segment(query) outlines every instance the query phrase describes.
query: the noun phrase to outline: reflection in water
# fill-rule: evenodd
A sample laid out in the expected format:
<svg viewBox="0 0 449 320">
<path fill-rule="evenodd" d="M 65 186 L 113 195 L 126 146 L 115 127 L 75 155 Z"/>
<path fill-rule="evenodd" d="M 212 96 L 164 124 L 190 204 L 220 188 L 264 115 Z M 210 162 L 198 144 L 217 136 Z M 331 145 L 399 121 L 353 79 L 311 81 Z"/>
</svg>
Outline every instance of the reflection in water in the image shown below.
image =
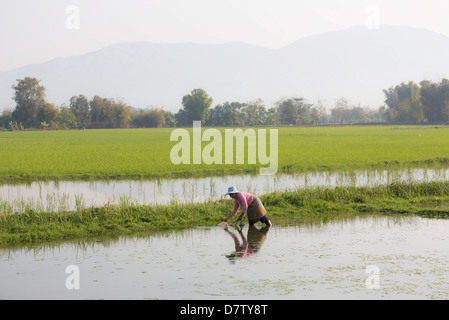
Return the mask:
<svg viewBox="0 0 449 320">
<path fill-rule="evenodd" d="M 0 249 L 0 299 L 242 299 L 413 299 L 448 299 L 449 265 L 449 250 L 447 244 L 449 229 L 449 219 L 428 219 L 410 216 L 367 216 L 324 218 L 283 222 L 277 220 L 269 230 L 269 242 L 266 228 L 223 229 L 218 227 L 202 227 L 157 233 L 144 233 L 139 235 L 113 238 L 99 238 L 73 242 L 49 243 L 41 246 Z M 80 271 L 80 290 L 67 290 L 66 285 L 67 276 L 66 267 L 76 265 Z M 372 265 L 380 270 L 380 289 L 370 289 L 366 284 L 370 274 L 366 272 Z M 231 259 L 224 258 L 223 254 L 232 251 L 229 237 L 236 246 Z"/>
<path fill-rule="evenodd" d="M 288 174 L 278 174 L 271 176 L 245 175 L 182 179 L 134 180 L 88 181 L 41 181 L 24 184 L 0 184 L 0 211 L 16 211 L 23 212 L 27 207 L 37 211 L 68 210 L 78 210 L 94 206 L 103 206 L 107 204 L 126 206 L 130 205 L 167 204 L 171 202 L 184 203 L 195 203 L 220 199 L 224 194 L 220 191 L 225 187 L 232 185 L 251 193 L 260 195 L 276 192 L 288 191 L 301 188 L 321 186 L 325 187 L 348 186 L 371 186 L 382 185 L 394 182 L 409 181 L 419 182 L 432 181 L 446 181 L 449 174 L 449 169 L 412 169 L 395 171 L 389 170 L 359 170 L 348 172 L 311 172 Z"/>
<path fill-rule="evenodd" d="M 233 238 L 236 251 L 226 256 L 231 263 L 235 263 L 236 258 L 246 258 L 250 257 L 260 251 L 261 247 L 265 242 L 267 233 L 270 228 L 271 227 L 265 226 L 260 229 L 253 225 L 249 225 L 247 237 L 245 237 L 240 227 L 235 227 L 236 230 L 242 241 L 240 241 L 237 235 L 226 227 L 223 229 Z"/>
</svg>

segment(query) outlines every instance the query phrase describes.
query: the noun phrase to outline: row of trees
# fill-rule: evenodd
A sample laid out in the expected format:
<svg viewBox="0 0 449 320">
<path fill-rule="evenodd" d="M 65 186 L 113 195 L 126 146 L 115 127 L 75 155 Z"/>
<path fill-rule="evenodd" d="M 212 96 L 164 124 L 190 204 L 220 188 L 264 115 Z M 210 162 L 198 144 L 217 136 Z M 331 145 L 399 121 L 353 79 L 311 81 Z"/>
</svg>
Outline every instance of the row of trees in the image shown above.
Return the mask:
<svg viewBox="0 0 449 320">
<path fill-rule="evenodd" d="M 384 122 L 384 117 L 385 107 L 375 111 L 363 108 L 359 105 L 354 105 L 344 98 L 337 100 L 334 109 L 333 107 L 328 114 L 323 100 L 319 100 L 315 105 L 310 103 L 302 97 L 292 97 L 278 101 L 274 107 L 266 108 L 262 100 L 257 100 L 248 103 L 228 102 L 216 106 L 209 111 L 210 117 L 206 120 L 205 124 L 209 126 L 232 126 L 236 125 L 240 126 L 275 125 L 312 125 L 327 124 L 331 123 L 336 124 L 342 124 Z"/>
<path fill-rule="evenodd" d="M 163 127 L 190 126 L 194 120 L 201 120 L 205 126 L 247 126 L 270 125 L 311 125 L 325 123 L 379 122 L 382 117 L 378 116 L 378 112 L 373 112 L 358 106 L 353 106 L 345 99 L 340 99 L 330 114 L 326 114 L 326 109 L 323 101 L 319 100 L 316 105 L 309 103 L 306 99 L 293 97 L 280 100 L 272 107 L 267 108 L 261 99 L 246 103 L 236 102 L 227 102 L 212 107 L 213 99 L 202 89 L 194 89 L 191 93 L 184 96 L 182 100 L 182 108 L 175 114 L 156 107 L 144 110 L 132 108 L 123 102 L 108 98 L 96 96 L 90 99 L 83 95 L 74 96 L 70 99 L 69 106 L 64 105 L 58 108 L 45 100 L 45 89 L 36 78 L 27 77 L 18 81 L 13 87 L 16 106 L 15 110 L 6 110 L 0 117 L 0 127 L 12 130 L 21 130 L 29 128 L 56 129 L 145 127 Z"/>
<path fill-rule="evenodd" d="M 202 114 L 188 114 L 189 105 L 184 103 L 184 109 L 182 109 L 174 116 L 180 125 L 187 125 L 196 119 L 201 119 L 206 126 L 247 126 L 270 125 L 313 125 L 329 123 L 339 124 L 348 123 L 377 123 L 385 121 L 385 107 L 381 107 L 377 110 L 370 110 L 359 105 L 353 105 L 349 100 L 342 98 L 336 101 L 335 107 L 330 110 L 330 114 L 327 113 L 324 101 L 320 100 L 314 105 L 302 97 L 297 98 L 293 97 L 279 100 L 274 107 L 267 108 L 261 99 L 246 103 L 234 102 L 227 102 L 217 105 L 213 108 L 209 109 L 212 102 L 204 90 L 199 89 L 192 91 L 192 95 L 196 95 L 195 101 L 204 101 L 195 105 L 203 105 L 196 111 Z"/>
<path fill-rule="evenodd" d="M 261 99 L 246 103 L 234 102 L 226 102 L 211 108 L 212 100 L 203 89 L 194 89 L 190 95 L 186 95 L 183 99 L 183 107 L 178 113 L 174 115 L 176 122 L 181 125 L 187 125 L 191 124 L 193 120 L 200 120 L 207 126 L 247 126 L 270 125 L 312 125 L 328 123 L 342 124 L 345 123 L 377 123 L 385 121 L 385 107 L 381 107 L 375 111 L 353 105 L 347 99 L 343 98 L 337 100 L 334 108 L 330 110 L 330 114 L 326 113 L 326 108 L 323 100 L 318 100 L 315 106 L 302 97 L 294 97 L 282 99 L 276 103 L 274 107 L 267 108 Z"/>
<path fill-rule="evenodd" d="M 302 97 L 293 97 L 282 99 L 273 106 L 267 108 L 261 99 L 246 103 L 236 102 L 227 102 L 212 107 L 213 99 L 202 89 L 196 89 L 182 98 L 182 108 L 175 114 L 156 107 L 144 110 L 132 108 L 122 101 L 96 96 L 90 99 L 83 95 L 74 96 L 70 99 L 69 106 L 64 105 L 58 108 L 45 100 L 45 89 L 36 78 L 26 77 L 13 86 L 16 109 L 4 111 L 0 117 L 0 127 L 16 130 L 21 130 L 26 128 L 59 129 L 94 128 L 159 127 L 191 126 L 193 120 L 201 120 L 205 126 L 248 126 L 271 125 L 312 125 L 328 123 L 336 124 L 380 122 L 398 123 L 449 122 L 449 80 L 444 79 L 440 82 L 422 81 L 419 85 L 413 82 L 403 83 L 384 90 L 386 105 L 374 110 L 363 108 L 359 105 L 352 105 L 345 97 L 338 100 L 328 114 L 324 102 L 320 99 L 314 105 Z"/>
<path fill-rule="evenodd" d="M 136 110 L 121 101 L 115 101 L 114 99 L 95 96 L 89 100 L 86 96 L 82 95 L 74 96 L 70 99 L 69 106 L 64 105 L 58 108 L 45 100 L 45 87 L 40 85 L 40 81 L 35 78 L 27 77 L 21 80 L 17 80 L 17 84 L 13 86 L 14 92 L 13 98 L 16 103 L 16 108 L 13 110 L 5 110 L 0 117 L 0 127 L 7 128 L 11 130 L 22 130 L 27 128 L 58 129 L 97 128 L 153 127 L 162 127 L 168 124 L 174 124 L 169 120 L 173 117 L 162 109 L 154 108 L 147 110 Z"/>
<path fill-rule="evenodd" d="M 434 82 L 426 80 L 417 84 L 412 81 L 391 87 L 384 91 L 386 98 L 385 102 L 388 107 L 386 111 L 386 121 L 394 123 L 444 123 L 449 122 L 449 80 L 443 78 L 441 82 Z"/>
</svg>

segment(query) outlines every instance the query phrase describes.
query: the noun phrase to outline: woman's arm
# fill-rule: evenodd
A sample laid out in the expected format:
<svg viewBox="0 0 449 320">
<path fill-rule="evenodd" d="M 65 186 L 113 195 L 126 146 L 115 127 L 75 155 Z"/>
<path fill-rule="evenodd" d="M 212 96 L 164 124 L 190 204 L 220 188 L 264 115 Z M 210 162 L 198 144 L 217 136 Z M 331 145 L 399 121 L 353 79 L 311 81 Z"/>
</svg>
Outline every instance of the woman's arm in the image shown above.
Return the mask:
<svg viewBox="0 0 449 320">
<path fill-rule="evenodd" d="M 234 210 L 230 213 L 228 217 L 223 220 L 226 221 L 227 221 L 234 216 L 237 212 L 239 208 L 239 205 L 237 201 L 235 201 L 235 205 Z"/>
<path fill-rule="evenodd" d="M 242 212 L 238 218 L 239 221 L 241 221 L 246 213 L 248 209 L 248 204 L 245 196 L 243 196 L 240 192 L 239 194 L 238 192 L 237 197 L 242 206 Z"/>
</svg>

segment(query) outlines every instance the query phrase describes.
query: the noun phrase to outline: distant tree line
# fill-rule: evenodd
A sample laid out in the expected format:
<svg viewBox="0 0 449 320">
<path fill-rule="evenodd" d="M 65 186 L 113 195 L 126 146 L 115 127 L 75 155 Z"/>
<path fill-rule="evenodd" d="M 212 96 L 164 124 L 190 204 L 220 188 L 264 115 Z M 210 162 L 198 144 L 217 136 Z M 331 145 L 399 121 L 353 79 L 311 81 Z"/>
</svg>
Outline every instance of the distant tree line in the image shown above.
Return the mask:
<svg viewBox="0 0 449 320">
<path fill-rule="evenodd" d="M 302 97 L 292 97 L 281 99 L 273 106 L 267 107 L 261 99 L 248 102 L 226 102 L 212 107 L 213 99 L 202 88 L 195 89 L 182 98 L 182 108 L 175 114 L 160 108 L 136 109 L 121 101 L 98 96 L 89 99 L 82 94 L 71 98 L 68 106 L 62 104 L 59 108 L 45 100 L 45 89 L 36 78 L 27 77 L 18 81 L 13 87 L 16 106 L 14 110 L 5 110 L 0 116 L 0 128 L 14 131 L 28 129 L 74 129 L 97 128 L 152 128 L 184 126 L 192 126 L 192 121 L 199 120 L 206 126 L 271 126 L 286 125 L 290 126 L 334 124 L 377 123 L 408 123 L 449 122 L 449 80 L 444 79 L 440 82 L 423 81 L 418 85 L 413 82 L 393 86 L 383 92 L 386 98 L 385 105 L 375 110 L 351 104 L 345 97 L 338 99 L 328 113 L 324 100 L 318 100 L 314 105 Z"/>
<path fill-rule="evenodd" d="M 207 126 L 238 126 L 287 125 L 291 126 L 306 125 L 361 123 L 374 123 L 385 122 L 385 107 L 382 107 L 375 111 L 357 106 L 351 104 L 347 99 L 343 98 L 337 100 L 335 107 L 330 110 L 330 115 L 326 111 L 326 107 L 323 100 L 319 100 L 315 105 L 309 102 L 304 97 L 292 97 L 279 100 L 273 107 L 266 107 L 262 99 L 258 99 L 247 103 L 235 102 L 226 102 L 210 108 L 213 101 L 203 89 L 195 89 L 188 95 L 184 96 L 183 101 L 183 108 L 178 111 L 174 116 L 176 124 L 183 126 L 191 125 L 193 120 L 200 120 Z"/>
<path fill-rule="evenodd" d="M 412 81 L 391 87 L 384 91 L 386 98 L 385 102 L 388 108 L 385 113 L 387 121 L 391 123 L 445 123 L 449 122 L 449 80 L 443 78 L 441 82 L 434 82 L 426 80 L 417 84 Z"/>
<path fill-rule="evenodd" d="M 136 110 L 121 101 L 117 101 L 113 99 L 95 96 L 89 100 L 86 96 L 82 95 L 74 96 L 70 99 L 69 106 L 64 105 L 58 108 L 45 100 L 45 87 L 40 85 L 40 81 L 35 78 L 27 77 L 21 80 L 17 80 L 17 84 L 12 87 L 14 90 L 14 99 L 16 106 L 14 110 L 5 110 L 0 116 L 0 127 L 14 131 L 28 129 L 74 129 L 97 128 L 118 128 L 141 127 L 163 127 L 167 125 L 173 125 L 174 120 L 172 116 L 161 108 L 152 107 L 146 110 Z"/>
</svg>

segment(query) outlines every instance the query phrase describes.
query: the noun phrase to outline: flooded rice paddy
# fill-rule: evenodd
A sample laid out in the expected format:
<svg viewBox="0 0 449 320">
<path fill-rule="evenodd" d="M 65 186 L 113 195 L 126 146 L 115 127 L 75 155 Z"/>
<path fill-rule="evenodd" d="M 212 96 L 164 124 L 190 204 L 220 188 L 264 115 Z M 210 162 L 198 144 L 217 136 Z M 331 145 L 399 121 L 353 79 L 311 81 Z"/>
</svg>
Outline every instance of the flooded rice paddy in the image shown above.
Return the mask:
<svg viewBox="0 0 449 320">
<path fill-rule="evenodd" d="M 361 216 L 324 220 L 307 220 L 275 221 L 271 230 L 248 228 L 197 227 L 185 230 L 114 238 L 102 238 L 70 242 L 49 243 L 41 246 L 0 249 L 0 299 L 284 299 L 449 299 L 449 265 L 449 220 L 403 216 Z M 399 181 L 445 181 L 449 175 L 448 169 L 412 169 L 399 171 L 386 171 L 322 172 L 268 176 L 234 176 L 193 179 L 179 179 L 131 181 L 85 181 L 33 182 L 25 184 L 0 184 L 0 211 L 22 211 L 28 208 L 39 210 L 72 210 L 108 204 L 163 204 L 172 202 L 199 202 L 221 198 L 229 185 L 234 185 L 241 190 L 258 194 L 317 186 L 374 186 Z"/>
<path fill-rule="evenodd" d="M 385 170 L 379 171 L 371 171 L 365 170 L 349 172 L 319 172 L 288 174 L 280 174 L 273 176 L 250 175 L 181 179 L 137 180 L 89 181 L 64 181 L 34 182 L 18 184 L 0 184 L 0 210 L 22 212 L 29 208 L 39 211 L 71 211 L 94 206 L 103 206 L 107 204 L 125 205 L 138 204 L 167 204 L 173 201 L 180 203 L 192 203 L 220 199 L 226 191 L 228 186 L 235 185 L 237 189 L 259 195 L 277 191 L 286 191 L 299 188 L 318 186 L 332 187 L 341 186 L 372 186 L 381 185 L 397 181 L 445 181 L 449 176 L 449 169 L 410 169 L 398 171 Z"/>
<path fill-rule="evenodd" d="M 447 299 L 449 295 L 449 220 L 391 216 L 360 216 L 326 220 L 275 221 L 270 231 L 245 227 L 241 230 L 230 227 L 227 231 L 221 227 L 193 228 L 186 230 L 111 239 L 100 239 L 52 244 L 31 248 L 0 249 L 0 299 L 284 299 Z"/>
</svg>

